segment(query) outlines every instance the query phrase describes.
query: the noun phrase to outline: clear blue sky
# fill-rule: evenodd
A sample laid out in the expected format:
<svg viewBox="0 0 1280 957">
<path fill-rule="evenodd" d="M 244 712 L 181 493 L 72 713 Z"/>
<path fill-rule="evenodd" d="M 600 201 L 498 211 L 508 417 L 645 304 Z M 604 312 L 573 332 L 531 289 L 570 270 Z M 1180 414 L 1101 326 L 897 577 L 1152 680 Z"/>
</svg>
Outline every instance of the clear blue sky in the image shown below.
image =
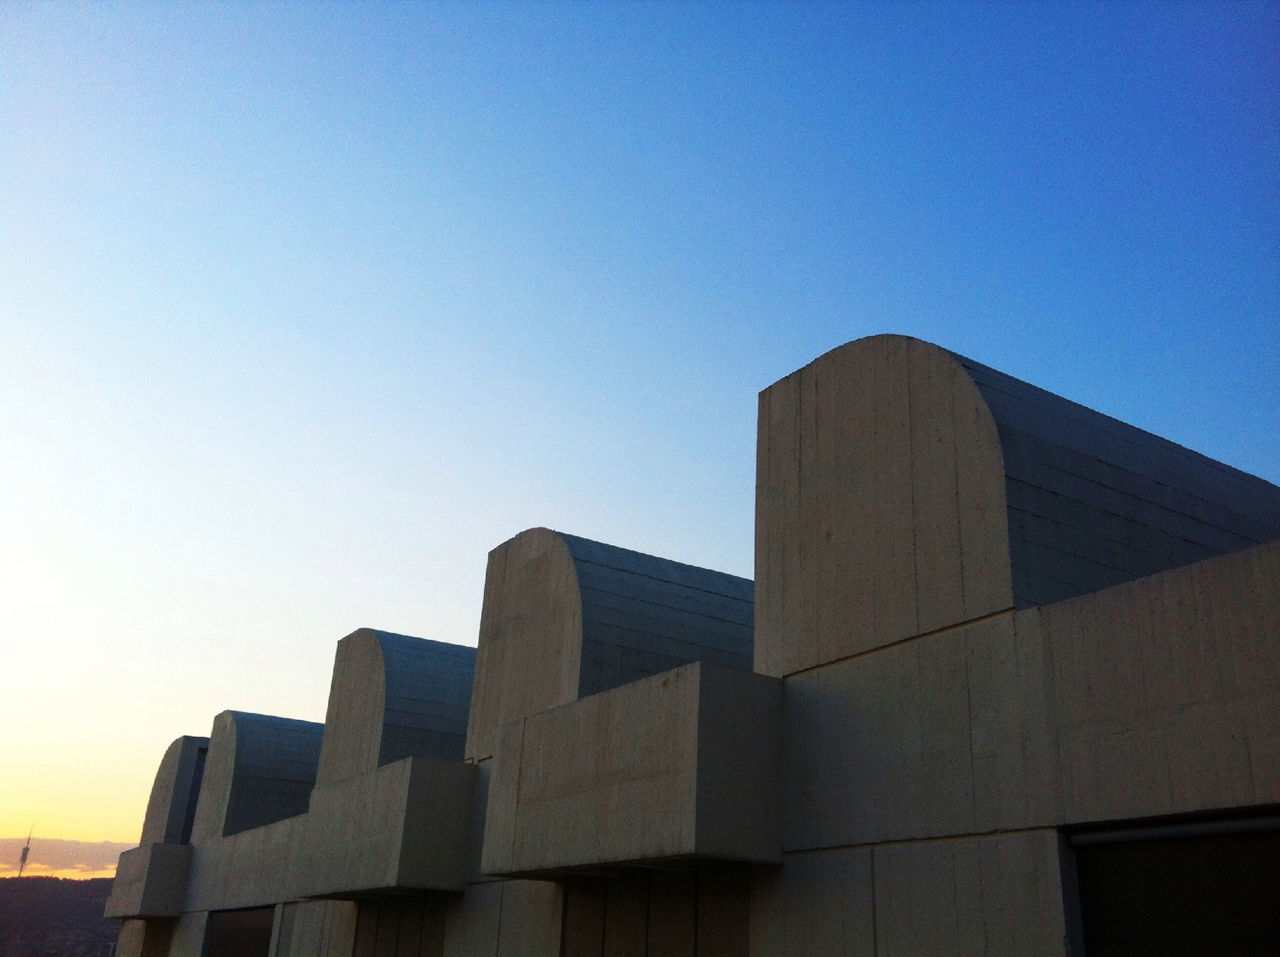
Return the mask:
<svg viewBox="0 0 1280 957">
<path fill-rule="evenodd" d="M 1280 5 L 1256 3 L 961 4 L 15 3 L 0 5 L 0 512 L 6 637 L 0 671 L 0 837 L 24 833 L 32 816 L 49 837 L 135 840 L 155 764 L 173 736 L 203 732 L 224 707 L 322 719 L 335 640 L 361 625 L 474 644 L 487 550 L 536 524 L 749 576 L 752 566 L 755 400 L 759 390 L 843 341 L 883 331 L 923 337 L 1278 482 L 1280 477 Z"/>
</svg>

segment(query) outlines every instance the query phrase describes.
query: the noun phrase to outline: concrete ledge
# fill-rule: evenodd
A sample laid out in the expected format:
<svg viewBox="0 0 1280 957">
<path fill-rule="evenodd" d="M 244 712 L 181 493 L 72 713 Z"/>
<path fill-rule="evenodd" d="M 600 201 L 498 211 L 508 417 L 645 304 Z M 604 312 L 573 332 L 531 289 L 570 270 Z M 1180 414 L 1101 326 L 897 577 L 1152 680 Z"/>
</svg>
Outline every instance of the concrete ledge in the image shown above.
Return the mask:
<svg viewBox="0 0 1280 957">
<path fill-rule="evenodd" d="M 481 869 L 490 875 L 551 876 L 566 870 L 687 858 L 772 862 L 782 859 L 777 795 L 783 684 L 780 680 L 696 662 L 506 724 L 501 731 L 489 796 Z"/>
<path fill-rule="evenodd" d="M 315 788 L 307 817 L 308 845 L 298 860 L 298 897 L 355 898 L 369 893 L 410 890 L 462 891 L 466 878 L 467 845 L 476 766 L 413 756 L 334 785 Z"/>
<path fill-rule="evenodd" d="M 150 843 L 121 853 L 116 874 L 104 913 L 107 918 L 156 918 L 175 917 L 181 915 L 193 847 L 185 844 Z"/>
</svg>

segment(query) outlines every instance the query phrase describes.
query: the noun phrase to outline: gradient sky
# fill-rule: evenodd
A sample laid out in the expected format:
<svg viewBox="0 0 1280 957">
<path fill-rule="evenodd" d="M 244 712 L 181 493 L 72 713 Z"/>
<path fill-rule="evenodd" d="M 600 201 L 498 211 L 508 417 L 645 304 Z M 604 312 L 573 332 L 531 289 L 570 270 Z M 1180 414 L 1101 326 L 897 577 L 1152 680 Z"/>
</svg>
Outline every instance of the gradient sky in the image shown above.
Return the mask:
<svg viewBox="0 0 1280 957">
<path fill-rule="evenodd" d="M 474 645 L 487 550 L 527 527 L 543 525 L 696 564 L 751 575 L 756 392 L 831 348 L 862 335 L 893 331 L 927 339 L 1278 482 L 1280 477 L 1280 4 L 533 3 L 340 4 L 10 3 L 0 5 L 0 571 L 6 633 L 0 665 L 0 834 L 135 842 L 157 761 L 178 734 L 207 734 L 214 713 L 230 708 L 322 720 L 336 640 L 362 625 Z"/>
</svg>

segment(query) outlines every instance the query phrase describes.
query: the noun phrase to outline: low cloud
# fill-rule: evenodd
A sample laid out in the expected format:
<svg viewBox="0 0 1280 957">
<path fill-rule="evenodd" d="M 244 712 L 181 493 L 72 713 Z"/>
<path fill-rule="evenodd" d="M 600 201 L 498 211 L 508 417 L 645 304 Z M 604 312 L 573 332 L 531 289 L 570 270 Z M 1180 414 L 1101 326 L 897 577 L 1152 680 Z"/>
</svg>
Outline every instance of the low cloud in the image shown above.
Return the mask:
<svg viewBox="0 0 1280 957">
<path fill-rule="evenodd" d="M 33 838 L 23 876 L 49 876 L 79 878 L 114 877 L 119 854 L 136 845 L 111 842 L 86 842 L 57 839 Z M 0 838 L 0 878 L 17 876 L 23 847 L 26 843 L 26 837 L 18 838 Z"/>
</svg>

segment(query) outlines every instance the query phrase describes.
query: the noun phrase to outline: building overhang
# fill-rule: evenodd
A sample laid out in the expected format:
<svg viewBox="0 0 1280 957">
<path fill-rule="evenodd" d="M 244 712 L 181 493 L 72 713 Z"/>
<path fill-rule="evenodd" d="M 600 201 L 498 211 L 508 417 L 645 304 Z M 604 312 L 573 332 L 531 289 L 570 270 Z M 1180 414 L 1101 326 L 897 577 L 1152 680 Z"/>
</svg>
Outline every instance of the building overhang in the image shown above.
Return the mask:
<svg viewBox="0 0 1280 957">
<path fill-rule="evenodd" d="M 182 912 L 193 848 L 189 844 L 149 843 L 122 853 L 104 913 L 107 918 L 163 918 L 179 916 Z"/>
<path fill-rule="evenodd" d="M 777 786 L 780 758 L 782 681 L 699 661 L 506 724 L 501 730 L 488 799 L 482 870 L 494 876 L 555 877 L 569 872 L 642 867 L 680 867 L 698 859 L 774 862 L 782 860 Z"/>
</svg>

